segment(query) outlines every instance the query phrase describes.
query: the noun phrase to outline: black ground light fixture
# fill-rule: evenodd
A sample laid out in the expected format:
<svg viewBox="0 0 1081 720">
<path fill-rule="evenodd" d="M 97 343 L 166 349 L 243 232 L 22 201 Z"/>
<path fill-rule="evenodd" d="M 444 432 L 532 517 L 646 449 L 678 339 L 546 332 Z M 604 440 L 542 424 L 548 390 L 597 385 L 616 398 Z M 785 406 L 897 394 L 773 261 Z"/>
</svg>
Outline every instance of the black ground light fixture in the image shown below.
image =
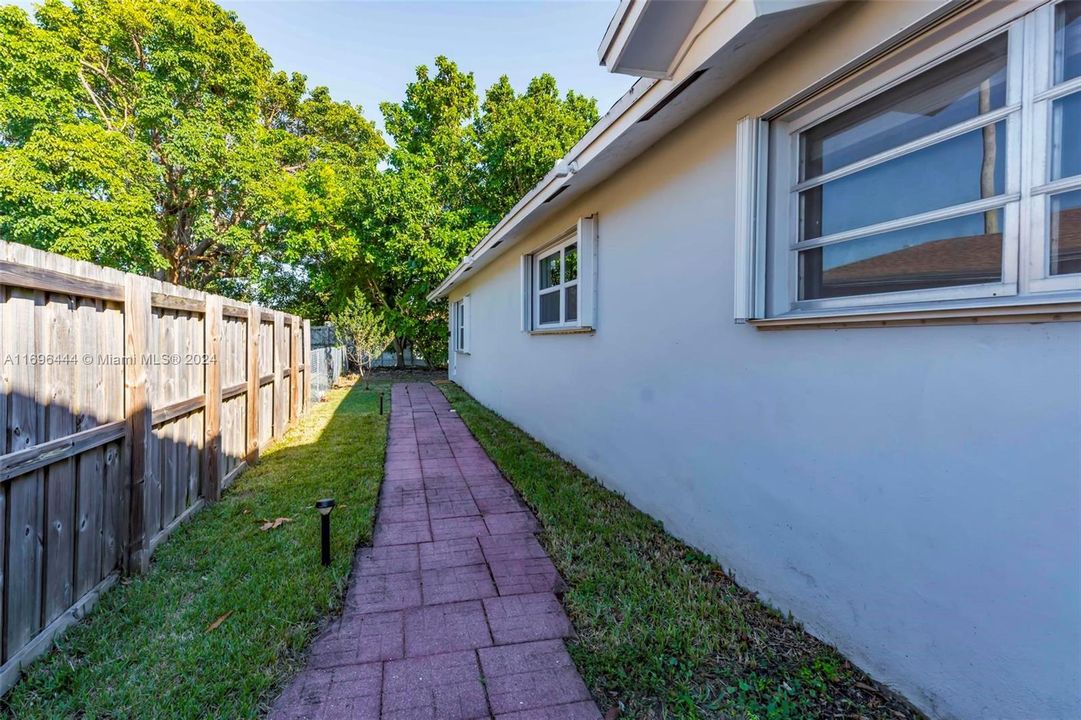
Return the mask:
<svg viewBox="0 0 1081 720">
<path fill-rule="evenodd" d="M 334 499 L 329 498 L 319 500 L 315 503 L 315 507 L 321 515 L 321 534 L 322 566 L 329 566 L 331 561 L 330 542 L 330 515 L 335 505 Z"/>
<path fill-rule="evenodd" d="M 382 391 L 380 391 L 379 400 L 379 414 L 383 416 L 384 410 L 384 396 Z"/>
</svg>

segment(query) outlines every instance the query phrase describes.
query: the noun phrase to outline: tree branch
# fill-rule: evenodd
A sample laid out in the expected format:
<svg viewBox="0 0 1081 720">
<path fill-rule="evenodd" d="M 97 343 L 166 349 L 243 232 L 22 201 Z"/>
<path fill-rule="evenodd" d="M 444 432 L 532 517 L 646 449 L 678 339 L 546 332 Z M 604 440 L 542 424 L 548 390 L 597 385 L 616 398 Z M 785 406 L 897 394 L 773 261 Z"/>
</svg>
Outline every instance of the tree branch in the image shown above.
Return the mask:
<svg viewBox="0 0 1081 720">
<path fill-rule="evenodd" d="M 108 130 L 112 131 L 115 129 L 99 99 L 86 79 L 81 68 L 78 73 L 79 80 L 83 88 L 96 108 L 102 121 Z"/>
</svg>

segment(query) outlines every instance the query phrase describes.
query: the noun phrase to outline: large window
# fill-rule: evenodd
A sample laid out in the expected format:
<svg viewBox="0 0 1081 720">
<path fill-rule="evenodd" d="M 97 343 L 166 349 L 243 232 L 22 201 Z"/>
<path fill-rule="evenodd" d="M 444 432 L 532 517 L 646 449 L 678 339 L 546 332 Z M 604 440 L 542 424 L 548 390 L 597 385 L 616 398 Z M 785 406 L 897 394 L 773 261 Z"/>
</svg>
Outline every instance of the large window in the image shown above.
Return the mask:
<svg viewBox="0 0 1081 720">
<path fill-rule="evenodd" d="M 765 252 L 747 251 L 744 271 L 760 275 L 740 288 L 766 287 L 744 316 L 757 317 L 943 303 L 1005 302 L 1000 298 L 1018 296 L 1013 302 L 1038 302 L 1081 290 L 1081 0 L 1068 0 L 1047 5 L 1021 17 L 986 17 L 985 27 L 961 27 L 948 43 L 899 52 L 892 68 L 888 59 L 867 78 L 855 80 L 762 127 L 754 142 L 770 144 L 766 153 L 751 148 L 741 161 L 753 172 L 770 172 L 761 196 L 743 192 L 741 201 L 766 204 L 767 223 L 744 222 L 753 243 L 767 243 Z"/>
<path fill-rule="evenodd" d="M 580 218 L 573 230 L 569 231 L 552 244 L 523 257 L 522 279 L 523 285 L 523 330 L 535 332 L 588 329 L 595 328 L 593 295 L 596 263 L 596 217 Z"/>
<path fill-rule="evenodd" d="M 1007 38 L 1003 33 L 873 98 L 799 134 L 800 156 L 798 194 L 800 218 L 795 251 L 798 255 L 799 301 L 1002 282 L 1003 208 L 1015 198 L 1006 194 L 1006 126 L 1016 118 L 1017 110 L 1003 117 L 1006 100 Z"/>
</svg>

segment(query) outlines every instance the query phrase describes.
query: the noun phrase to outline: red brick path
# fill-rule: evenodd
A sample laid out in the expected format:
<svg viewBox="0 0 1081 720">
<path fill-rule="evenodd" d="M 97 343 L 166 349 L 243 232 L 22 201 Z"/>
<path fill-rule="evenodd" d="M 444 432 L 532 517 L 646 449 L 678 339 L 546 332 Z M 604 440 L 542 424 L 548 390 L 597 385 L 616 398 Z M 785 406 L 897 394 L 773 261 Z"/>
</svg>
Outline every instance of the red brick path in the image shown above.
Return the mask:
<svg viewBox="0 0 1081 720">
<path fill-rule="evenodd" d="M 564 584 L 535 535 L 538 523 L 440 393 L 429 383 L 394 384 L 386 467 L 373 546 L 359 551 L 345 611 L 313 644 L 308 666 L 281 695 L 270 716 L 276 720 L 479 720 L 600 720 L 601 716 L 562 642 L 574 632 L 556 596 Z"/>
</svg>

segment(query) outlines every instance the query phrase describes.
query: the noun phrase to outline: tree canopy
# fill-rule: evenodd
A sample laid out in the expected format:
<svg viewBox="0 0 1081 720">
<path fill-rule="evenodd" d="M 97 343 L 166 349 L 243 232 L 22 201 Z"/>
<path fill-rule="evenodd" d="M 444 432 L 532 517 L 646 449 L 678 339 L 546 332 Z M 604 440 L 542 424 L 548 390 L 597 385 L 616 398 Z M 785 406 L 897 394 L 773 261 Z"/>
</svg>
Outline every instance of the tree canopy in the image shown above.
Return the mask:
<svg viewBox="0 0 1081 720">
<path fill-rule="evenodd" d="M 401 102 L 380 105 L 389 142 L 356 105 L 333 99 L 327 87 L 309 87 L 304 74 L 279 72 L 235 16 L 208 0 L 47 0 L 30 16 L 20 8 L 0 5 L 0 237 L 190 286 L 216 291 L 321 319 L 355 301 L 358 289 L 382 319 L 400 351 L 409 345 L 438 363 L 446 352 L 445 306 L 427 303 L 426 296 L 484 234 L 598 119 L 596 102 L 571 91 L 561 96 L 554 77 L 542 73 L 519 94 L 504 75 L 479 99 L 473 75 L 443 56 L 418 69 Z"/>
<path fill-rule="evenodd" d="M 393 145 L 386 169 L 372 185 L 361 208 L 362 236 L 379 240 L 366 244 L 364 273 L 360 279 L 372 300 L 385 310 L 399 353 L 408 343 L 426 357 L 441 360 L 445 357 L 447 336 L 445 306 L 433 306 L 424 298 L 508 209 L 552 167 L 598 118 L 595 101 L 571 92 L 560 98 L 555 80 L 547 73 L 534 79 L 524 94 L 516 93 L 505 75 L 487 91 L 484 103 L 479 102 L 472 73 L 463 72 L 448 57 L 436 57 L 434 74 L 427 66 L 420 66 L 401 103 L 383 103 L 381 108 Z"/>
<path fill-rule="evenodd" d="M 0 7 L 0 232 L 7 238 L 134 271 L 154 273 L 168 281 L 250 295 L 264 274 L 273 280 L 282 270 L 261 263 L 268 258 L 288 263 L 313 248 L 335 253 L 345 233 L 341 218 L 347 188 L 373 175 L 387 147 L 372 123 L 350 104 L 333 101 L 327 88 L 308 89 L 304 76 L 272 72 L 270 59 L 233 15 L 208 0 L 73 0 L 45 0 L 33 21 L 20 8 Z"/>
</svg>

